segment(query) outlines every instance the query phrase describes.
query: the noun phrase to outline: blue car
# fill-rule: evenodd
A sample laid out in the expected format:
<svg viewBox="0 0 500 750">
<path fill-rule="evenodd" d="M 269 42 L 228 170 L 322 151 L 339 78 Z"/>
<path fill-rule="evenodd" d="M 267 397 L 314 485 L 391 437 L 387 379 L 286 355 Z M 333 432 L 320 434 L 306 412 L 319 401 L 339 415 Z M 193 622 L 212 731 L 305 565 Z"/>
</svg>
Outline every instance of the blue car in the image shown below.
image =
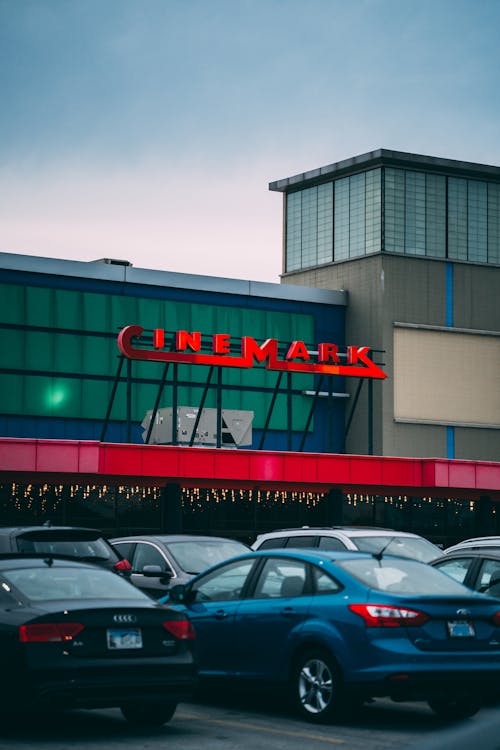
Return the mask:
<svg viewBox="0 0 500 750">
<path fill-rule="evenodd" d="M 471 716 L 500 692 L 500 608 L 498 600 L 473 592 L 435 568 L 413 560 L 377 553 L 289 550 L 256 552 L 233 558 L 198 575 L 187 584 L 174 587 L 165 599 L 187 611 L 197 633 L 196 646 L 200 679 L 244 680 L 288 691 L 299 713 L 309 720 L 319 722 L 339 718 L 362 701 L 379 696 L 388 696 L 396 701 L 423 700 L 440 716 L 454 720 Z"/>
</svg>

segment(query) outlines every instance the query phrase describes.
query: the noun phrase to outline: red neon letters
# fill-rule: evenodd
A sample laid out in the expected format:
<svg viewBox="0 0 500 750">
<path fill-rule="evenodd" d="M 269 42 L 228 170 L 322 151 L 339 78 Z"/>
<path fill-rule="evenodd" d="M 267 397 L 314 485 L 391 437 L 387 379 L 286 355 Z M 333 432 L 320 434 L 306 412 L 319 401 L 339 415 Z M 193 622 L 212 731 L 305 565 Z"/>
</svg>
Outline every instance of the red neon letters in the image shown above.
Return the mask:
<svg viewBox="0 0 500 750">
<path fill-rule="evenodd" d="M 175 350 L 164 350 L 165 340 L 165 329 L 154 329 L 153 334 L 153 349 L 139 348 L 131 340 L 140 338 L 144 329 L 137 325 L 124 327 L 118 336 L 118 347 L 122 354 L 129 359 L 242 368 L 252 368 L 255 363 L 265 363 L 267 369 L 280 371 L 363 377 L 382 379 L 388 377 L 369 357 L 370 348 L 365 346 L 347 346 L 347 364 L 341 364 L 337 345 L 329 343 L 319 343 L 317 361 L 311 361 L 312 357 L 303 341 L 292 341 L 284 358 L 279 357 L 277 339 L 268 339 L 261 345 L 254 338 L 247 336 L 241 337 L 241 355 L 231 355 L 230 350 L 230 342 L 231 338 L 229 334 L 213 334 L 212 339 L 212 353 L 201 353 L 202 342 L 200 332 L 177 331 L 175 335 Z"/>
</svg>

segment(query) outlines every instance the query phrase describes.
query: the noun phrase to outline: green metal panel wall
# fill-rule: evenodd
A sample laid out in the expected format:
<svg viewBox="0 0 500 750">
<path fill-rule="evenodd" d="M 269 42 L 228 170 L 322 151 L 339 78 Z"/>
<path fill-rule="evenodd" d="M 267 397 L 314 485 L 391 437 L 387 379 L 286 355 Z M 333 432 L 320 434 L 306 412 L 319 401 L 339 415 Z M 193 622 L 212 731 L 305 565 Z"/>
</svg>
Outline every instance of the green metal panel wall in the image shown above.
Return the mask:
<svg viewBox="0 0 500 750">
<path fill-rule="evenodd" d="M 139 324 L 148 329 L 163 327 L 168 330 L 200 330 L 203 334 L 228 333 L 235 337 L 250 335 L 260 341 L 274 337 L 284 344 L 296 339 L 312 344 L 314 339 L 314 318 L 309 315 L 105 294 L 4 284 L 0 288 L 0 335 L 1 367 L 12 372 L 0 373 L 0 413 L 52 417 L 104 419 L 118 362 L 116 338 L 119 329 L 130 324 Z M 250 370 L 228 368 L 223 371 L 223 385 L 241 386 L 243 390 L 224 390 L 223 408 L 254 410 L 254 427 L 262 427 L 272 394 L 244 391 L 248 387 L 273 388 L 278 374 L 256 366 Z M 178 391 L 178 405 L 195 405 L 199 403 L 209 368 L 178 366 L 179 381 L 185 384 Z M 157 388 L 155 384 L 141 383 L 133 386 L 132 419 L 141 422 L 145 414 L 154 404 Z M 162 377 L 163 365 L 157 363 L 133 362 L 133 377 L 151 380 Z M 286 429 L 286 396 L 279 396 L 270 427 L 274 429 Z M 294 418 L 300 426 L 305 422 L 310 402 L 302 396 L 294 396 Z M 125 386 L 120 385 L 111 418 L 125 420 Z M 293 389 L 311 389 L 312 376 L 296 374 L 293 380 Z M 170 388 L 166 386 L 161 406 L 171 405 Z M 213 392 L 207 400 L 206 406 L 215 406 Z"/>
</svg>

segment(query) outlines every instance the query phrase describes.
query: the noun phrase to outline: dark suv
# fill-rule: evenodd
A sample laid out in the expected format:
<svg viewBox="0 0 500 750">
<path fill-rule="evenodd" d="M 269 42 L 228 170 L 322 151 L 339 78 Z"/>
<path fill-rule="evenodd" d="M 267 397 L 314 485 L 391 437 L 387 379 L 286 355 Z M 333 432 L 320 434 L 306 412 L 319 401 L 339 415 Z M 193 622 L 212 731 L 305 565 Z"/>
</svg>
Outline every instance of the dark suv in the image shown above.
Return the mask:
<svg viewBox="0 0 500 750">
<path fill-rule="evenodd" d="M 0 554 L 49 554 L 61 555 L 96 564 L 129 576 L 131 567 L 129 562 L 102 536 L 102 532 L 96 529 L 80 527 L 52 526 L 48 524 L 40 526 L 8 527 L 0 527 Z"/>
</svg>

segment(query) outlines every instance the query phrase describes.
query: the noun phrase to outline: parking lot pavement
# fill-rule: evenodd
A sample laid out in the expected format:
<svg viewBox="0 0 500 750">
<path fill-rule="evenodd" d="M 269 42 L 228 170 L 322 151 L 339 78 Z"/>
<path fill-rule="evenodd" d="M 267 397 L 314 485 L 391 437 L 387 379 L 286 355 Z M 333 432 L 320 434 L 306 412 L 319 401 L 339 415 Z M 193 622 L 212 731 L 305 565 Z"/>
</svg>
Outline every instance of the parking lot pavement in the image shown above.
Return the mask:
<svg viewBox="0 0 500 750">
<path fill-rule="evenodd" d="M 269 750 L 343 750 L 453 750 L 471 750 L 475 745 L 482 750 L 500 750 L 499 709 L 485 709 L 474 718 L 453 726 L 441 723 L 424 704 L 395 704 L 383 699 L 360 709 L 356 716 L 337 724 L 327 725 L 313 725 L 295 717 L 285 705 L 279 705 L 274 699 L 236 696 L 181 704 L 170 723 L 159 729 L 137 729 L 125 722 L 117 709 L 90 711 L 75 711 L 64 714 L 45 714 L 30 718 L 23 714 L 17 721 L 13 716 L 0 724 L 0 750 L 66 750 L 70 747 L 75 750 L 166 750 L 229 750 L 254 750 L 262 746 Z"/>
</svg>

